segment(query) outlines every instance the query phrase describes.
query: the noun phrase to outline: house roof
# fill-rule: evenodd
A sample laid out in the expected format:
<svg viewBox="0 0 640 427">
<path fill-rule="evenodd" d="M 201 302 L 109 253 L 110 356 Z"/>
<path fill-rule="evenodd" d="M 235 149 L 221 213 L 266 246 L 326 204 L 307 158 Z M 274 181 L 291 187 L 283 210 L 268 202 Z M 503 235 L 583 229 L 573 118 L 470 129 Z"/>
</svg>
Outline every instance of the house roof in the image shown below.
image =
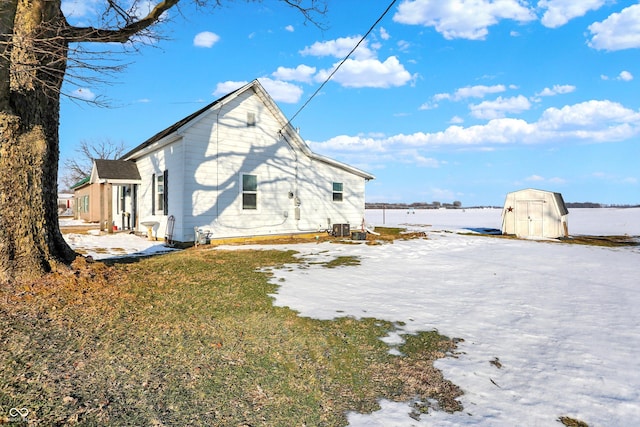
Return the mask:
<svg viewBox="0 0 640 427">
<path fill-rule="evenodd" d="M 89 183 L 91 177 L 90 176 L 86 176 L 86 177 L 82 179 L 73 185 L 71 187 L 72 190 L 74 190 L 85 185 L 85 184 Z"/>
<path fill-rule="evenodd" d="M 98 180 L 117 181 L 140 181 L 141 177 L 136 164 L 130 161 L 117 160 L 95 159 L 94 162 L 94 169 L 92 173 L 91 181 L 94 182 Z"/>
<path fill-rule="evenodd" d="M 220 106 L 230 99 L 238 96 L 242 93 L 248 90 L 253 90 L 262 100 L 280 122 L 282 126 L 280 133 L 287 140 L 289 144 L 298 148 L 305 154 L 311 158 L 324 163 L 346 170 L 367 180 L 375 179 L 374 176 L 366 172 L 341 162 L 312 152 L 306 143 L 299 134 L 293 127 L 273 100 L 259 82 L 257 79 L 222 97 L 193 113 L 154 135 L 121 157 L 122 160 L 134 160 L 144 150 L 151 145 L 175 134 L 178 134 L 180 130 L 196 121 L 208 111 Z"/>
<path fill-rule="evenodd" d="M 209 104 L 193 113 L 154 135 L 133 149 L 122 156 L 121 159 L 130 159 L 138 152 L 167 136 L 175 132 L 205 112 L 211 109 L 218 104 L 222 103 L 227 98 L 240 91 L 243 88 L 241 88 L 222 97 Z"/>
</svg>

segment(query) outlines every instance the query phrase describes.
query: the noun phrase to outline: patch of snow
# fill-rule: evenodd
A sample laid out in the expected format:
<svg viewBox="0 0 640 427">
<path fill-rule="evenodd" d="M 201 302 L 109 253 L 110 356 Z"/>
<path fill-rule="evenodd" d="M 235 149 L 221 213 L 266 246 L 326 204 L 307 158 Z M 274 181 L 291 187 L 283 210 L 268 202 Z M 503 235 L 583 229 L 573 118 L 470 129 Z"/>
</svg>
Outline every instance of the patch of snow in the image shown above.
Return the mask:
<svg viewBox="0 0 640 427">
<path fill-rule="evenodd" d="M 77 233 L 63 234 L 63 236 L 71 248 L 86 256 L 90 256 L 94 259 L 99 260 L 121 257 L 149 256 L 174 250 L 173 248 L 167 247 L 163 241 L 151 241 L 145 238 L 132 234 L 124 233 L 104 234 L 100 234 L 99 230 L 88 230 L 87 233 Z"/>
</svg>

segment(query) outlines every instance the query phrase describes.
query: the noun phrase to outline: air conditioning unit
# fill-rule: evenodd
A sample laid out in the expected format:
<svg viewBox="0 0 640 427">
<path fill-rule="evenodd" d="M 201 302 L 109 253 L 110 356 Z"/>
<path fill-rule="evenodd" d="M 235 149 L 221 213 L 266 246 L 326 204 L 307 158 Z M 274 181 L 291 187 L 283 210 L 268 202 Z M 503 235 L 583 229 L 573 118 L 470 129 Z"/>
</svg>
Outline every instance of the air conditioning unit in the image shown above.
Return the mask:
<svg viewBox="0 0 640 427">
<path fill-rule="evenodd" d="M 333 230 L 332 235 L 336 237 L 345 237 L 350 236 L 350 225 L 348 224 L 333 224 Z"/>
</svg>

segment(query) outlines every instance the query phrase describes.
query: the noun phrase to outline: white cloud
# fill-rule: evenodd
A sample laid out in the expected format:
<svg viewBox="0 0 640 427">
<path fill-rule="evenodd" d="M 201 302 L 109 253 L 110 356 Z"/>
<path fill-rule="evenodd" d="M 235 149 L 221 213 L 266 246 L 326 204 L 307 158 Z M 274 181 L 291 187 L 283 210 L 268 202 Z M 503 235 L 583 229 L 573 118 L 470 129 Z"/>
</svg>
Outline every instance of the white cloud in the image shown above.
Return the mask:
<svg viewBox="0 0 640 427">
<path fill-rule="evenodd" d="M 454 116 L 450 119 L 449 123 L 452 124 L 460 124 L 464 122 L 464 119 L 458 116 Z"/>
<path fill-rule="evenodd" d="M 551 88 L 547 88 L 543 89 L 544 90 L 539 93 L 535 96 L 553 96 L 561 94 L 565 94 L 570 93 L 575 91 L 576 87 L 571 85 L 555 85 Z"/>
<path fill-rule="evenodd" d="M 633 76 L 630 72 L 626 71 L 622 71 L 618 76 L 617 78 L 618 80 L 629 81 L 633 80 L 634 77 Z"/>
<path fill-rule="evenodd" d="M 501 20 L 506 19 L 514 20 L 518 22 L 528 22 L 536 19 L 535 13 L 519 0 L 452 0 L 448 1 L 434 0 L 406 0 L 398 6 L 397 12 L 392 19 L 397 23 L 414 25 L 422 25 L 428 27 L 433 27 L 447 39 L 461 38 L 475 40 L 484 39 L 488 33 L 488 27 L 495 25 Z"/>
<path fill-rule="evenodd" d="M 529 110 L 531 105 L 529 100 L 520 94 L 519 96 L 508 98 L 499 97 L 495 100 L 491 101 L 484 101 L 479 104 L 474 105 L 470 105 L 471 115 L 480 119 L 493 119 L 505 117 L 506 113 L 520 113 Z"/>
<path fill-rule="evenodd" d="M 220 40 L 220 37 L 216 34 L 212 32 L 208 31 L 197 33 L 193 40 L 193 45 L 197 47 L 201 47 L 210 48 L 211 47 Z"/>
<path fill-rule="evenodd" d="M 405 40 L 401 40 L 397 43 L 398 49 L 401 51 L 399 52 L 404 52 L 408 51 L 412 44 Z"/>
<path fill-rule="evenodd" d="M 303 90 L 297 86 L 289 83 L 271 79 L 267 77 L 262 77 L 258 79 L 260 83 L 274 100 L 278 102 L 289 103 L 294 103 L 298 102 L 303 92 Z M 213 95 L 217 97 L 223 96 L 249 83 L 245 81 L 225 81 L 227 82 L 218 83 L 214 92 Z"/>
<path fill-rule="evenodd" d="M 216 88 L 212 94 L 217 97 L 223 96 L 240 88 L 248 83 L 247 81 L 227 81 L 216 84 Z"/>
<path fill-rule="evenodd" d="M 420 105 L 421 106 L 417 109 L 422 110 L 430 110 L 438 108 L 439 104 L 435 102 L 427 102 Z"/>
<path fill-rule="evenodd" d="M 540 0 L 537 5 L 541 9 L 546 9 L 541 20 L 542 25 L 551 28 L 556 28 L 565 24 L 571 19 L 585 15 L 588 11 L 597 10 L 605 4 L 607 0 L 582 0 L 578 1 L 574 0 Z"/>
<path fill-rule="evenodd" d="M 640 136 L 640 112 L 632 110 L 612 101 L 597 101 L 593 100 L 560 108 L 550 108 L 545 111 L 537 122 L 529 123 L 522 119 L 506 118 L 493 119 L 485 124 L 466 127 L 452 125 L 442 131 L 430 133 L 419 132 L 389 136 L 337 136 L 324 142 L 315 142 L 314 146 L 320 151 L 347 152 L 353 153 L 360 152 L 368 154 L 389 152 L 391 148 L 404 150 L 435 146 L 456 146 L 477 147 L 510 144 L 534 144 L 582 141 L 594 143 L 599 142 L 614 142 Z"/>
<path fill-rule="evenodd" d="M 78 88 L 71 93 L 71 97 L 80 99 L 86 101 L 91 101 L 95 100 L 96 96 L 90 89 L 86 88 Z"/>
<path fill-rule="evenodd" d="M 356 60 L 350 59 L 346 60 L 331 79 L 345 87 L 366 87 L 385 88 L 401 86 L 413 79 L 411 75 L 398 60 L 394 55 L 381 62 L 377 59 Z M 334 68 L 320 71 L 315 77 L 316 81 L 325 81 L 338 64 L 334 64 Z"/>
<path fill-rule="evenodd" d="M 275 80 L 265 77 L 258 78 L 261 84 L 273 99 L 278 102 L 289 103 L 297 103 L 300 99 L 304 91 L 299 87 L 293 84 L 277 80 Z"/>
<path fill-rule="evenodd" d="M 351 50 L 355 47 L 360 40 L 362 36 L 356 36 L 352 37 L 345 37 L 323 42 L 316 42 L 312 45 L 305 48 L 298 53 L 304 56 L 316 56 L 320 57 L 325 56 L 330 56 L 341 59 L 347 56 Z M 368 46 L 367 40 L 364 40 L 352 54 L 352 58 L 361 60 L 375 58 L 376 56 L 374 52 Z"/>
<path fill-rule="evenodd" d="M 569 106 L 565 106 L 559 109 L 554 107 L 545 110 L 537 124 L 538 128 L 542 131 L 552 130 L 558 132 L 573 132 L 577 135 L 582 134 L 594 136 L 599 132 L 607 133 L 615 140 L 615 130 L 628 132 L 632 126 L 637 131 L 640 124 L 640 113 L 629 109 L 616 102 L 592 100 Z"/>
<path fill-rule="evenodd" d="M 383 27 L 381 27 L 379 32 L 380 34 L 381 39 L 386 40 L 390 39 L 390 35 L 387 30 Z"/>
<path fill-rule="evenodd" d="M 313 74 L 316 72 L 316 68 L 302 64 L 294 68 L 280 67 L 271 75 L 279 80 L 288 81 L 296 81 L 308 83 L 311 83 Z"/>
<path fill-rule="evenodd" d="M 101 0 L 64 0 L 61 4 L 61 9 L 64 15 L 67 19 L 84 17 L 94 15 L 96 14 L 96 10 L 95 5 Z"/>
<path fill-rule="evenodd" d="M 469 98 L 483 98 L 486 94 L 500 93 L 505 91 L 506 89 L 504 85 L 485 86 L 486 85 L 477 85 L 475 86 L 469 86 L 457 89 L 453 95 L 452 99 L 457 101 Z"/>
<path fill-rule="evenodd" d="M 485 86 L 486 85 L 478 85 L 474 86 L 467 86 L 456 90 L 453 94 L 445 93 L 440 93 L 433 96 L 433 100 L 436 102 L 443 100 L 459 101 L 470 98 L 484 98 L 487 94 L 500 93 L 505 91 L 506 89 L 504 85 Z"/>
<path fill-rule="evenodd" d="M 287 25 L 285 28 L 286 31 L 290 32 L 294 32 L 295 30 L 294 26 L 292 25 Z"/>
<path fill-rule="evenodd" d="M 640 3 L 623 9 L 620 13 L 613 13 L 603 21 L 591 24 L 588 28 L 592 35 L 591 39 L 587 44 L 594 49 L 613 51 L 634 48 L 640 48 Z"/>
<path fill-rule="evenodd" d="M 393 160 L 400 163 L 414 165 L 418 167 L 431 168 L 437 168 L 441 166 L 442 162 L 434 158 L 430 157 L 425 157 L 419 150 L 414 148 L 405 149 L 394 151 L 393 156 Z"/>
<path fill-rule="evenodd" d="M 537 175 L 533 175 L 526 178 L 525 177 L 525 181 L 538 182 L 546 180 L 544 178 L 544 177 Z"/>
</svg>

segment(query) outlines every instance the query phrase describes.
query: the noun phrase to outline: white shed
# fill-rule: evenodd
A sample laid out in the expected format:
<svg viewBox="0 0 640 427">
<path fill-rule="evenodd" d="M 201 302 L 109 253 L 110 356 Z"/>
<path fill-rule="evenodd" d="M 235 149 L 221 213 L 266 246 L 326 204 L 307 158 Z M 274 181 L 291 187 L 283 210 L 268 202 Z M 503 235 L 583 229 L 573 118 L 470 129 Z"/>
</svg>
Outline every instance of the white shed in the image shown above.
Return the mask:
<svg viewBox="0 0 640 427">
<path fill-rule="evenodd" d="M 560 193 L 534 189 L 524 189 L 507 194 L 502 215 L 502 234 L 516 235 L 521 238 L 553 238 L 568 237 L 568 211 L 562 196 Z"/>
</svg>

